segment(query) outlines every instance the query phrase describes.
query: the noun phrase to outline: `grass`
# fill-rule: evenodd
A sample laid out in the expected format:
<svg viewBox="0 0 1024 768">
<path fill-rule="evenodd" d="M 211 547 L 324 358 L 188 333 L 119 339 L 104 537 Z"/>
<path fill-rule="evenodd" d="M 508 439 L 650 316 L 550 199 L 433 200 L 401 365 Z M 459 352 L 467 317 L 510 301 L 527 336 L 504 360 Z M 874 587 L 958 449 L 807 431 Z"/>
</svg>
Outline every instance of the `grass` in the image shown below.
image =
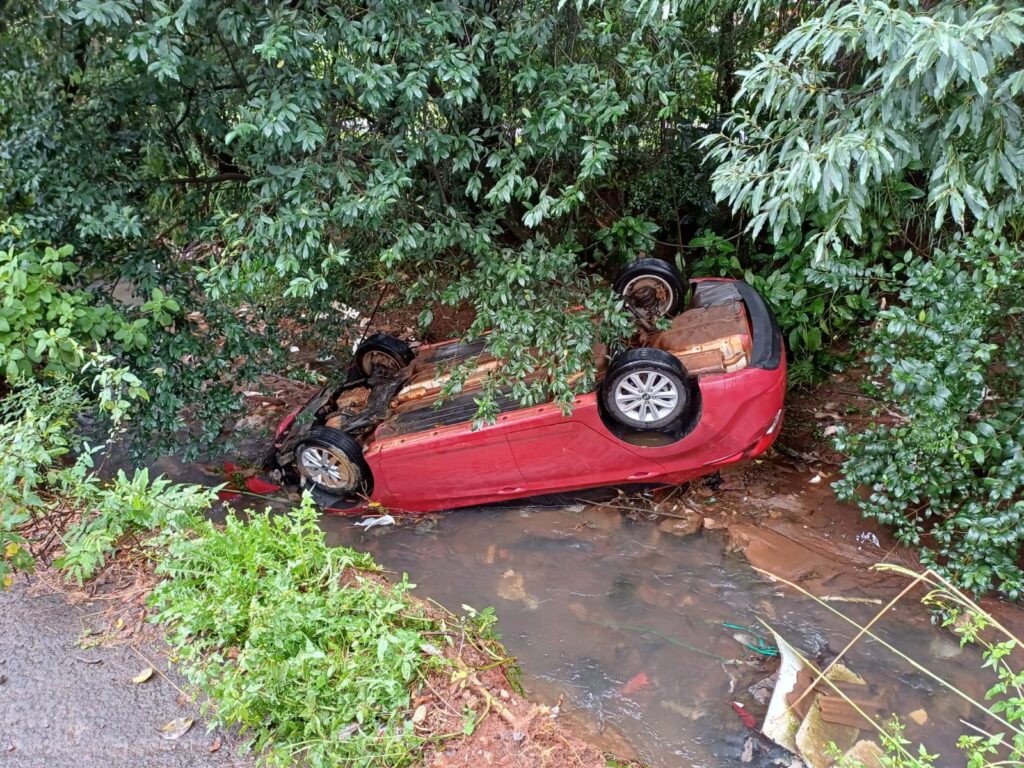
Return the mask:
<svg viewBox="0 0 1024 768">
<path fill-rule="evenodd" d="M 267 765 L 398 767 L 412 763 L 423 742 L 411 723 L 410 692 L 412 682 L 441 661 L 441 653 L 430 644 L 442 635 L 442 620 L 429 614 L 425 604 L 410 599 L 406 580 L 393 585 L 372 574 L 376 567 L 368 555 L 326 545 L 311 503 L 307 501 L 291 515 L 254 515 L 245 521 L 231 515 L 222 529 L 205 520 L 195 522 L 194 535 L 172 539 L 156 571 L 165 578 L 154 592 L 155 619 L 168 625 L 168 638 L 183 673 L 212 703 L 204 714 L 223 726 L 238 726 L 251 737 L 251 747 Z"/>
</svg>

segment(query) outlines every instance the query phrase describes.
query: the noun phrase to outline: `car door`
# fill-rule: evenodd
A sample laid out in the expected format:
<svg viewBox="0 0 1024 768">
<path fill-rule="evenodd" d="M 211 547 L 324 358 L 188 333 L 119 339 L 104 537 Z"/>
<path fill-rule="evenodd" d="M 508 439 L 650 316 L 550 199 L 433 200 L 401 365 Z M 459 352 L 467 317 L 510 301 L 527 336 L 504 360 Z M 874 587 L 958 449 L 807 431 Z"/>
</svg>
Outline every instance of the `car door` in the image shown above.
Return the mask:
<svg viewBox="0 0 1024 768">
<path fill-rule="evenodd" d="M 565 420 L 550 425 L 514 432 L 508 438 L 512 452 L 529 490 L 538 493 L 548 490 L 579 488 L 618 483 L 639 482 L 664 472 L 664 468 L 656 462 L 632 452 L 627 445 L 608 434 L 596 431 L 586 424 L 575 420 Z"/>
<path fill-rule="evenodd" d="M 380 450 L 381 477 L 396 502 L 414 510 L 431 500 L 442 500 L 454 507 L 462 503 L 475 503 L 483 497 L 513 495 L 521 492 L 524 482 L 501 425 L 494 425 L 473 431 L 469 423 L 456 429 L 448 429 L 398 440 L 392 439 Z"/>
</svg>

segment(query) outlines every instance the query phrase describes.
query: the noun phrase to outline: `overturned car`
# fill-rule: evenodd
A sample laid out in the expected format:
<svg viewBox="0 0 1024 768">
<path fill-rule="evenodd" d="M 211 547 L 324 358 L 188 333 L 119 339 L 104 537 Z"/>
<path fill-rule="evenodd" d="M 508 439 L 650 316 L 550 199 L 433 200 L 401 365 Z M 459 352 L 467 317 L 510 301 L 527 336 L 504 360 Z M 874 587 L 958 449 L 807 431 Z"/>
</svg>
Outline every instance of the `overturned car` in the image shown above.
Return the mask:
<svg viewBox="0 0 1024 768">
<path fill-rule="evenodd" d="M 673 265 L 656 259 L 641 259 L 623 268 L 613 285 L 646 330 L 636 334 L 630 347 L 609 358 L 606 350 L 597 350 L 597 389 L 577 397 L 569 417 L 553 402 L 523 407 L 507 393 L 499 395 L 496 421 L 473 430 L 479 394 L 487 375 L 502 363 L 485 352 L 486 339 L 423 345 L 415 351 L 396 337 L 375 333 L 359 346 L 351 369 L 343 381 L 327 386 L 277 427 L 273 455 L 279 471 L 303 484 L 329 510 L 355 512 L 372 502 L 397 511 L 426 512 L 622 483 L 679 484 L 764 452 L 780 433 L 787 370 L 781 334 L 763 299 L 743 281 L 707 278 L 684 282 Z M 459 394 L 442 401 L 442 389 L 457 365 L 473 368 Z M 654 319 L 670 318 L 670 328 L 655 330 Z"/>
</svg>

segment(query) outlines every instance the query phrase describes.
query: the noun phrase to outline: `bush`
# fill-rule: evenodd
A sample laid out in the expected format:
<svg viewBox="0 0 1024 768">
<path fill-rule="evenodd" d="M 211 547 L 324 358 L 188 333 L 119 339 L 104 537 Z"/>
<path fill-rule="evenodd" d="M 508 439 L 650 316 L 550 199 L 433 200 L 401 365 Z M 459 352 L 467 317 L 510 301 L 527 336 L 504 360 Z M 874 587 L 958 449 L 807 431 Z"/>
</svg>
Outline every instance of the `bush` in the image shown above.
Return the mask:
<svg viewBox="0 0 1024 768">
<path fill-rule="evenodd" d="M 148 344 L 147 329 L 151 321 L 147 317 L 129 321 L 109 305 L 96 305 L 93 294 L 68 286 L 67 281 L 78 269 L 69 259 L 73 249 L 66 245 L 57 249 L 42 243 L 10 245 L 6 250 L 0 249 L 0 368 L 9 383 L 25 379 L 40 373 L 76 373 L 88 359 L 87 350 L 98 342 L 110 342 L 127 351 L 145 349 Z M 0 225 L 0 233 L 11 230 L 9 226 Z"/>
<path fill-rule="evenodd" d="M 866 516 L 892 526 L 900 542 L 920 548 L 923 562 L 950 576 L 958 584 L 978 594 L 996 588 L 1015 599 L 1024 594 L 1024 573 L 1018 563 L 1024 536 L 1024 342 L 1020 317 L 1024 304 L 1024 255 L 1004 242 L 986 237 L 958 242 L 946 251 L 936 251 L 927 259 L 910 259 L 898 303 L 879 314 L 877 326 L 868 343 L 870 365 L 885 381 L 883 399 L 894 404 L 895 416 L 856 435 L 840 429 L 835 446 L 848 456 L 836 489 L 841 498 L 857 501 Z M 871 490 L 864 498 L 857 491 L 863 486 Z"/>
<path fill-rule="evenodd" d="M 880 278 L 881 270 L 858 261 L 846 252 L 841 264 L 839 258 L 827 270 L 814 265 L 810 247 L 806 247 L 800 234 L 785 238 L 769 252 L 758 252 L 746 260 L 741 260 L 739 250 L 730 240 L 709 232 L 704 232 L 690 244 L 704 253 L 689 265 L 693 276 L 730 276 L 744 279 L 762 295 L 771 308 L 783 332 L 792 360 L 791 383 L 805 383 L 830 362 L 829 348 L 833 342 L 852 330 L 872 314 L 877 306 L 876 285 L 871 284 Z"/>
<path fill-rule="evenodd" d="M 0 589 L 10 585 L 15 570 L 30 570 L 34 565 L 28 542 L 18 531 L 35 516 L 68 500 L 73 507 L 87 506 L 81 526 L 92 526 L 88 543 L 93 549 L 93 567 L 103 561 L 95 556 L 110 549 L 120 534 L 113 535 L 106 549 L 99 549 L 95 522 L 101 519 L 114 530 L 119 524 L 123 528 L 139 511 L 136 505 L 120 509 L 117 502 L 131 500 L 121 492 L 126 484 L 139 491 L 138 476 L 131 483 L 121 476 L 111 489 L 104 488 L 99 479 L 89 473 L 92 451 L 77 432 L 76 417 L 89 408 L 99 413 L 111 430 L 119 430 L 134 401 L 147 396 L 134 375 L 125 369 L 108 367 L 112 359 L 76 349 L 83 361 L 82 376 L 77 379 L 66 373 L 52 376 L 45 383 L 32 379 L 19 381 L 0 404 Z M 69 534 L 68 546 L 79 582 L 93 573 L 86 560 L 77 560 L 75 546 L 86 543 L 75 526 Z M 61 464 L 66 456 L 77 451 L 80 457 L 69 469 Z M 160 496 L 167 487 L 157 480 L 147 491 Z M 142 483 L 148 485 L 148 475 Z"/>
<path fill-rule="evenodd" d="M 35 382 L 27 382 L 15 388 L 0 404 L 0 587 L 7 588 L 13 579 L 13 570 L 28 570 L 33 566 L 33 560 L 27 548 L 28 542 L 17 531 L 46 505 L 40 493 L 49 472 L 56 462 L 70 450 L 73 417 L 83 402 L 81 393 L 66 378 L 48 386 Z"/>
<path fill-rule="evenodd" d="M 158 477 L 151 481 L 147 469 L 136 469 L 130 479 L 122 470 L 111 483 L 105 483 L 87 470 L 91 462 L 81 460 L 57 478 L 57 489 L 72 506 L 82 510 L 82 518 L 64 534 L 65 554 L 53 563 L 80 585 L 94 576 L 123 539 L 147 537 L 154 532 L 178 532 L 195 523 L 197 517 L 206 511 L 216 497 L 215 491 L 194 485 L 173 484 L 167 478 Z"/>
<path fill-rule="evenodd" d="M 238 725 L 251 734 L 257 753 L 273 743 L 261 758 L 272 765 L 393 767 L 408 764 L 418 741 L 406 716 L 410 701 L 410 686 L 427 662 L 422 651 L 426 630 L 438 628 L 405 594 L 412 586 L 405 581 L 393 586 L 359 573 L 375 567 L 370 557 L 345 548 L 329 547 L 317 524 L 318 514 L 308 496 L 292 516 L 252 514 L 248 522 L 229 514 L 223 530 L 208 521 L 197 522 L 193 536 L 173 536 L 157 572 L 167 578 L 155 589 L 156 620 L 169 624 L 168 637 L 186 677 L 216 704 L 209 714 L 222 725 Z"/>
</svg>

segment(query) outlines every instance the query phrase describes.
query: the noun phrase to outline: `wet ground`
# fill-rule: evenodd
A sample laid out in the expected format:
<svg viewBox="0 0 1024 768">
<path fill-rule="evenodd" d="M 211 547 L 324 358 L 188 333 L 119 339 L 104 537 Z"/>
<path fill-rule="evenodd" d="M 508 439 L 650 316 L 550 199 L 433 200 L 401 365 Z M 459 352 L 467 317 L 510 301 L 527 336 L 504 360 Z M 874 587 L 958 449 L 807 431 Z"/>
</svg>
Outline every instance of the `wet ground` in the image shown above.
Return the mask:
<svg viewBox="0 0 1024 768">
<path fill-rule="evenodd" d="M 206 732 L 193 706 L 185 702 L 176 687 L 184 684 L 171 673 L 167 679 L 157 672 L 143 683 L 131 681 L 153 662 L 163 671 L 168 666 L 158 645 L 143 645 L 139 653 L 127 645 L 112 647 L 94 644 L 98 637 L 89 633 L 96 624 L 95 606 L 84 608 L 70 604 L 62 594 L 47 594 L 37 588 L 29 592 L 30 580 L 22 576 L 9 591 L 0 592 L 0 766 L 7 768 L 115 768 L 141 766 L 148 768 L 224 768 L 251 764 L 233 756 L 227 743 L 210 753 L 217 737 Z M 159 728 L 177 718 L 195 718 L 193 727 L 176 739 L 165 738 Z"/>
</svg>

